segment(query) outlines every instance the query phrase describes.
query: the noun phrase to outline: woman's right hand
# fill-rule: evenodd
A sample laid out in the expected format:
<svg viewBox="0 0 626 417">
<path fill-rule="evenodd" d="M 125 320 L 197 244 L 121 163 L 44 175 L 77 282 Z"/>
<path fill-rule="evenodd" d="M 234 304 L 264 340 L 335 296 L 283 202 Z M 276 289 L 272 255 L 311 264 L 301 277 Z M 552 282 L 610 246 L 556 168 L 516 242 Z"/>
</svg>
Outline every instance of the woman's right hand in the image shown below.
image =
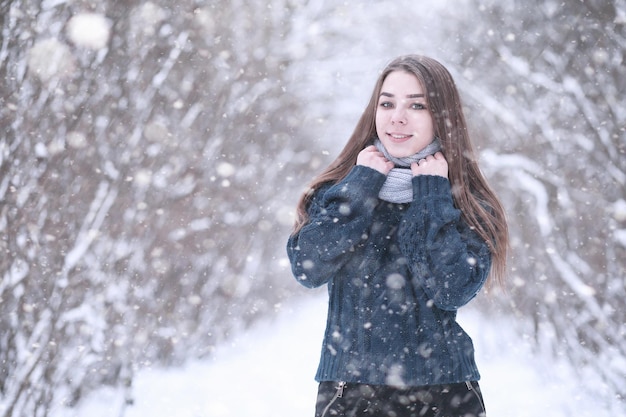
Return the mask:
<svg viewBox="0 0 626 417">
<path fill-rule="evenodd" d="M 370 145 L 362 150 L 358 155 L 356 164 L 369 167 L 378 171 L 386 175 L 387 175 L 394 166 L 393 162 L 387 160 L 384 156 L 374 145 Z"/>
</svg>

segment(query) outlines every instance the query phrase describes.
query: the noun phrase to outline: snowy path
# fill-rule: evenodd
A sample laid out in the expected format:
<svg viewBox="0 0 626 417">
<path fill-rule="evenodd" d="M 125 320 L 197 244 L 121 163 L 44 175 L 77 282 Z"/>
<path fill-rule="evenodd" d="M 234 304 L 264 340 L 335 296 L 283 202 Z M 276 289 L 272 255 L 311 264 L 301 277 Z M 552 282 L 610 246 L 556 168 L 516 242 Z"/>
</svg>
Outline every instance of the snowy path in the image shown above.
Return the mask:
<svg viewBox="0 0 626 417">
<path fill-rule="evenodd" d="M 284 306 L 275 320 L 263 322 L 218 350 L 211 360 L 190 363 L 182 369 L 166 370 L 156 369 L 140 371 L 134 387 L 135 405 L 125 408 L 124 417 L 277 417 L 312 417 L 316 387 L 313 378 L 316 368 L 326 313 L 325 298 L 317 296 L 310 299 L 300 300 L 300 306 Z M 473 338 L 476 346 L 478 364 L 482 374 L 481 383 L 489 417 L 546 417 L 585 416 L 602 417 L 611 415 L 584 395 L 583 384 L 572 377 L 566 366 L 559 366 L 552 361 L 535 355 L 530 351 L 529 344 L 512 332 L 512 327 L 504 322 L 479 322 L 481 316 L 469 310 L 459 320 Z M 122 415 L 112 396 L 101 393 L 67 416 L 109 417 Z"/>
</svg>

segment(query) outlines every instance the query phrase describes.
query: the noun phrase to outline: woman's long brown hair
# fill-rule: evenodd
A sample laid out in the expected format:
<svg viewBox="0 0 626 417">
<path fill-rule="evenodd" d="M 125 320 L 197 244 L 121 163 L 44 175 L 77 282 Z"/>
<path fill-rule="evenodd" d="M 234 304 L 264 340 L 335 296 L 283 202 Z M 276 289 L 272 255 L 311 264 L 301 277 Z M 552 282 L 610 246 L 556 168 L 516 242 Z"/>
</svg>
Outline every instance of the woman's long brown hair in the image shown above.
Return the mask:
<svg viewBox="0 0 626 417">
<path fill-rule="evenodd" d="M 296 221 L 293 234 L 297 233 L 308 221 L 307 207 L 314 192 L 323 184 L 328 182 L 335 183 L 345 178 L 355 164 L 360 151 L 372 143 L 376 133 L 375 118 L 379 97 L 383 82 L 390 73 L 396 71 L 404 71 L 415 75 L 427 93 L 428 107 L 432 115 L 435 133 L 442 143 L 442 151 L 448 163 L 451 187 L 455 206 L 460 210 L 465 221 L 488 243 L 492 256 L 492 266 L 489 277 L 502 286 L 505 280 L 508 245 L 508 228 L 503 207 L 483 176 L 477 164 L 475 152 L 470 140 L 460 98 L 453 78 L 444 66 L 432 58 L 416 55 L 407 55 L 396 58 L 383 70 L 376 83 L 369 102 L 346 145 L 336 159 L 310 183 L 309 189 L 301 196 L 297 206 Z"/>
</svg>

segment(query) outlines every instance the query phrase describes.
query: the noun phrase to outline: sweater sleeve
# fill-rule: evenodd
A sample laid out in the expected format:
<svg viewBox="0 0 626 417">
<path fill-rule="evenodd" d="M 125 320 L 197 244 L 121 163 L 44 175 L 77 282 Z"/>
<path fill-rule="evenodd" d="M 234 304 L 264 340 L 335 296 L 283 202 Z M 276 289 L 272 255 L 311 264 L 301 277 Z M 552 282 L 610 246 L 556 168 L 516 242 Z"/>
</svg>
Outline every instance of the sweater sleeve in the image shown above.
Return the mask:
<svg viewBox="0 0 626 417">
<path fill-rule="evenodd" d="M 331 186 L 320 187 L 313 197 L 307 209 L 309 220 L 299 231 L 288 239 L 287 250 L 294 276 L 303 285 L 310 288 L 318 287 L 328 282 L 346 262 L 356 246 L 363 240 L 367 239 L 367 234 L 372 221 L 373 210 L 378 202 L 378 193 L 386 178 L 384 174 L 368 167 L 356 165 L 343 180 Z"/>
<path fill-rule="evenodd" d="M 420 285 L 437 307 L 444 310 L 456 310 L 476 296 L 485 282 L 491 266 L 491 256 L 487 243 L 462 220 L 460 211 L 454 207 L 449 180 L 439 176 L 417 176 L 412 179 L 414 199 L 402 220 L 398 231 L 401 251 L 407 259 L 414 285 Z"/>
</svg>

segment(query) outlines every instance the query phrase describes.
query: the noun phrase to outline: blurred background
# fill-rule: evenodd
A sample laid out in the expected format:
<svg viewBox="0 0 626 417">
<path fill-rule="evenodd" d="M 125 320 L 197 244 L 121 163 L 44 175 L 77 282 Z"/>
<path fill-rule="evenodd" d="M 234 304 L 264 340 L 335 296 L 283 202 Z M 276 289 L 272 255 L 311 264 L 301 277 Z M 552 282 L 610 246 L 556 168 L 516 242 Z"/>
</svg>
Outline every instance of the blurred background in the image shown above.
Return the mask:
<svg viewBox="0 0 626 417">
<path fill-rule="evenodd" d="M 593 375 L 603 383 L 584 387 L 609 402 L 622 401 L 626 392 L 626 109 L 626 0 L 552 1 L 521 0 L 375 1 L 271 0 L 261 1 L 141 0 L 0 0 L 0 416 L 47 416 L 52 403 L 76 404 L 88 393 L 104 385 L 127 389 L 137 371 L 150 364 L 177 367 L 189 359 L 209 358 L 217 346 L 258 319 L 272 315 L 283 301 L 311 295 L 292 278 L 284 248 L 291 228 L 295 203 L 309 180 L 339 153 L 365 106 L 378 73 L 395 56 L 406 53 L 428 54 L 448 66 L 458 84 L 484 172 L 504 203 L 511 227 L 512 249 L 508 289 L 481 297 L 473 305 L 486 316 L 505 317 L 541 351 L 569 361 L 584 375 Z"/>
</svg>

